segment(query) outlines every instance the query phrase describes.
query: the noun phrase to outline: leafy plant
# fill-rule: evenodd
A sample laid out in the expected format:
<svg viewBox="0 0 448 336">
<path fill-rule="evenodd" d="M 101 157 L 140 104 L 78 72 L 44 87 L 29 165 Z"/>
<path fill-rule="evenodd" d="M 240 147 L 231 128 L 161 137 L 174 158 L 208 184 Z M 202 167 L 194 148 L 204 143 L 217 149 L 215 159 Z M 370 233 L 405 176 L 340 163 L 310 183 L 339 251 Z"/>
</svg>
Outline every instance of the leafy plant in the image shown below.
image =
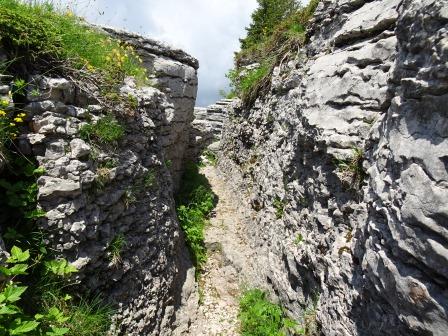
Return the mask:
<svg viewBox="0 0 448 336">
<path fill-rule="evenodd" d="M 46 271 L 55 275 L 63 277 L 64 276 L 70 275 L 78 271 L 75 267 L 71 265 L 64 259 L 56 259 L 58 260 L 54 260 L 46 261 L 44 264 Z"/>
<path fill-rule="evenodd" d="M 274 198 L 273 205 L 275 209 L 276 218 L 279 219 L 280 219 L 283 217 L 284 213 L 284 209 L 285 205 L 283 200 L 279 197 L 278 196 Z"/>
<path fill-rule="evenodd" d="M 299 233 L 298 235 L 297 233 L 296 239 L 295 237 L 294 243 L 297 245 L 301 244 L 303 241 L 303 235 Z"/>
<path fill-rule="evenodd" d="M 217 154 L 212 151 L 207 149 L 203 151 L 202 155 L 205 159 L 206 162 L 204 163 L 208 163 L 213 166 L 216 166 L 217 162 Z"/>
<path fill-rule="evenodd" d="M 26 90 L 25 90 L 27 85 L 26 81 L 23 79 L 15 79 L 13 82 L 14 89 L 14 93 L 18 94 L 19 95 L 24 95 L 26 94 Z"/>
<path fill-rule="evenodd" d="M 127 242 L 124 235 L 122 234 L 118 234 L 112 240 L 107 248 L 107 250 L 109 253 L 112 264 L 117 265 L 122 262 L 121 255 L 122 251 L 125 246 L 126 246 Z"/>
<path fill-rule="evenodd" d="M 290 335 L 290 333 L 303 334 L 303 330 L 299 328 L 297 322 L 287 318 L 281 306 L 268 301 L 266 292 L 259 289 L 252 289 L 247 291 L 241 296 L 239 304 L 239 311 L 238 315 L 241 325 L 241 336 L 283 336 Z"/>
<path fill-rule="evenodd" d="M 30 254 L 29 250 L 24 250 L 14 245 L 11 250 L 10 257 L 6 260 L 7 266 L 0 266 L 0 272 L 5 276 L 4 280 L 0 281 L 0 335 L 20 335 L 24 334 L 41 335 L 65 335 L 69 332 L 69 328 L 60 326 L 69 319 L 56 307 L 52 306 L 44 313 L 38 313 L 33 316 L 26 314 L 23 308 L 20 307 L 23 300 L 23 294 L 27 291 L 28 287 L 20 284 L 16 279 L 19 276 L 28 275 L 28 269 L 34 266 L 29 264 Z M 54 262 L 59 266 L 53 269 L 56 275 L 66 275 L 78 271 L 74 267 L 68 264 L 66 260 L 59 260 Z"/>
<path fill-rule="evenodd" d="M 207 255 L 204 240 L 204 229 L 207 224 L 209 216 L 215 205 L 215 197 L 205 176 L 199 173 L 198 165 L 192 163 L 188 163 L 185 170 L 181 187 L 177 199 L 177 213 L 180 224 L 185 234 L 187 245 L 197 270 L 196 276 L 198 277 L 207 259 Z"/>
<path fill-rule="evenodd" d="M 125 133 L 125 128 L 113 115 L 108 115 L 98 120 L 95 124 L 87 124 L 81 127 L 79 131 L 80 136 L 85 140 L 90 141 L 97 141 L 103 144 L 115 143 L 122 139 Z"/>
<path fill-rule="evenodd" d="M 14 164 L 22 168 L 13 173 L 19 174 L 22 173 L 25 177 L 14 182 L 10 182 L 5 179 L 0 179 L 0 187 L 5 190 L 6 202 L 10 207 L 17 208 L 23 214 L 25 218 L 30 219 L 44 217 L 46 213 L 40 209 L 36 209 L 36 204 L 38 188 L 35 179 L 44 172 L 43 168 L 37 168 L 30 162 L 22 158 L 17 158 Z"/>
</svg>

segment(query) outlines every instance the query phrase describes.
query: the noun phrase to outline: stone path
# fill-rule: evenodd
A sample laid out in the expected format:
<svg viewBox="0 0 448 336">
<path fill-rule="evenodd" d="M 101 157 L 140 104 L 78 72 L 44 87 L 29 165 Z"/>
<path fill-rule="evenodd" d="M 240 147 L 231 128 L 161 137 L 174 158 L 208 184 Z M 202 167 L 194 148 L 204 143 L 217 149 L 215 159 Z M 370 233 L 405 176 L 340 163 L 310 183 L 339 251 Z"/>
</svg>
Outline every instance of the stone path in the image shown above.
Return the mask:
<svg viewBox="0 0 448 336">
<path fill-rule="evenodd" d="M 208 252 L 208 260 L 205 266 L 205 270 L 202 276 L 200 286 L 202 290 L 201 298 L 202 303 L 199 308 L 198 318 L 190 328 L 190 336 L 230 336 L 239 335 L 238 328 L 239 328 L 237 316 L 238 310 L 238 298 L 244 281 L 243 270 L 249 267 L 250 250 L 245 242 L 242 226 L 242 217 L 238 212 L 237 200 L 230 190 L 219 176 L 216 168 L 211 166 L 203 167 L 201 172 L 208 178 L 214 192 L 218 196 L 219 200 L 206 231 L 205 240 Z"/>
</svg>

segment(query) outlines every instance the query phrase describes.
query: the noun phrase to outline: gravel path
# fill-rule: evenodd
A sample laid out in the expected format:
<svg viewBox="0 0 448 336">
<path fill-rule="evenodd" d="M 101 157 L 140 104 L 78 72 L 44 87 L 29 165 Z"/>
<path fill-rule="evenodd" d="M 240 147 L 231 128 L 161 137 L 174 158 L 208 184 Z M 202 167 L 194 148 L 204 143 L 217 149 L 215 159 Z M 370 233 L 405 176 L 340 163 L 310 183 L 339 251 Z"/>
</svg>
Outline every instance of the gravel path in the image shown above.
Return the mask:
<svg viewBox="0 0 448 336">
<path fill-rule="evenodd" d="M 239 328 L 237 316 L 238 312 L 238 298 L 240 294 L 241 286 L 245 283 L 244 272 L 249 266 L 251 252 L 245 242 L 243 228 L 242 230 L 243 217 L 239 214 L 237 200 L 219 175 L 216 167 L 208 166 L 200 170 L 208 179 L 214 192 L 220 199 L 210 220 L 210 224 L 206 229 L 205 240 L 208 252 L 208 260 L 205 266 L 205 270 L 202 276 L 200 286 L 202 290 L 202 300 L 197 319 L 190 328 L 190 336 L 228 336 L 239 335 L 238 328 Z"/>
</svg>

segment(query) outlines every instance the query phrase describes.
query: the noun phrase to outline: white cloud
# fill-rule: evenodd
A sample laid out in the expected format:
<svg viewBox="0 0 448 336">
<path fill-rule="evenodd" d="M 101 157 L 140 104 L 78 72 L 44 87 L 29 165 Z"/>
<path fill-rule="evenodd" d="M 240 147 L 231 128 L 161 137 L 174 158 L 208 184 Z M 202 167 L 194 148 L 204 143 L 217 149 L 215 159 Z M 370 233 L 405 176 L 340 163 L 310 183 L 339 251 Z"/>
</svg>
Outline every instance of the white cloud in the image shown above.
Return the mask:
<svg viewBox="0 0 448 336">
<path fill-rule="evenodd" d="M 227 88 L 227 80 L 224 75 L 233 65 L 233 52 L 239 48 L 239 38 L 244 37 L 245 33 L 244 27 L 250 23 L 250 15 L 256 7 L 256 0 L 144 0 L 134 1 L 112 0 L 77 0 L 76 4 L 78 13 L 92 22 L 121 28 L 146 35 L 150 37 L 164 41 L 176 47 L 183 49 L 200 61 L 198 105 L 208 105 L 218 99 L 218 90 Z M 70 4 L 70 0 L 60 0 L 65 4 Z"/>
</svg>

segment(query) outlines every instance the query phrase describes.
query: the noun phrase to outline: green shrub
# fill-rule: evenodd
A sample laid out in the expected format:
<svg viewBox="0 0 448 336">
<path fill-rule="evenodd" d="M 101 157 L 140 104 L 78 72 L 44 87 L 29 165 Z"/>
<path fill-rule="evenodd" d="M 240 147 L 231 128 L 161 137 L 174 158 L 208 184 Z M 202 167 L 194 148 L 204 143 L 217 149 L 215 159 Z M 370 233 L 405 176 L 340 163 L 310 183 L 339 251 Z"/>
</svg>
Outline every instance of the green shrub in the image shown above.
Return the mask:
<svg viewBox="0 0 448 336">
<path fill-rule="evenodd" d="M 215 197 L 207 180 L 204 175 L 200 174 L 197 164 L 192 163 L 188 163 L 185 170 L 182 183 L 181 188 L 177 197 L 177 213 L 180 224 L 185 234 L 186 242 L 194 263 L 197 268 L 197 277 L 207 259 L 207 255 L 204 240 L 204 229 L 208 222 L 208 217 L 215 205 Z"/>
<path fill-rule="evenodd" d="M 212 151 L 207 149 L 203 151 L 202 155 L 205 159 L 205 162 L 200 162 L 205 165 L 208 164 L 209 164 L 213 166 L 216 166 L 218 158 L 217 157 L 216 153 L 215 153 Z"/>
<path fill-rule="evenodd" d="M 108 115 L 103 117 L 93 124 L 87 124 L 81 127 L 79 131 L 80 136 L 85 140 L 90 141 L 97 141 L 104 144 L 115 143 L 121 139 L 122 139 L 125 133 L 125 128 L 113 115 Z"/>
<path fill-rule="evenodd" d="M 238 317 L 241 324 L 241 336 L 284 336 L 294 334 L 303 334 L 303 331 L 298 327 L 296 322 L 286 317 L 282 307 L 269 301 L 265 292 L 259 289 L 252 289 L 247 291 L 241 296 L 239 304 L 239 312 Z"/>
</svg>

